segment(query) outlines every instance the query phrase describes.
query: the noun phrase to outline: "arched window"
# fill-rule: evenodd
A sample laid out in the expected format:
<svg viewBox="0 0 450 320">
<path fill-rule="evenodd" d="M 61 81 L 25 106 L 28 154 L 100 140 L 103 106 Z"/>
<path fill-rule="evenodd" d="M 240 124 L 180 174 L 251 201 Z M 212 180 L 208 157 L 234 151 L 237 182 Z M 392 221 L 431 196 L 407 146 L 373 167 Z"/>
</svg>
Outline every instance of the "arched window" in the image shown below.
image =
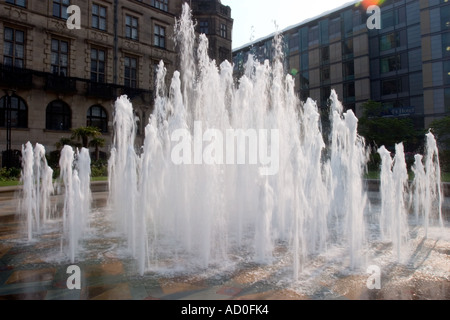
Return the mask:
<svg viewBox="0 0 450 320">
<path fill-rule="evenodd" d="M 46 110 L 46 130 L 62 130 L 66 131 L 70 130 L 71 126 L 71 110 L 68 104 L 60 100 L 56 100 L 49 103 Z"/>
<path fill-rule="evenodd" d="M 94 105 L 89 108 L 87 112 L 87 126 L 92 127 L 97 127 L 103 133 L 109 132 L 108 131 L 108 119 L 106 110 L 100 105 Z"/>
<path fill-rule="evenodd" d="M 12 95 L 10 98 L 10 111 L 11 111 L 9 119 L 10 119 L 12 128 L 28 128 L 28 109 L 25 100 L 18 96 Z M 8 115 L 8 96 L 3 96 L 0 100 L 0 127 L 7 127 Z"/>
</svg>

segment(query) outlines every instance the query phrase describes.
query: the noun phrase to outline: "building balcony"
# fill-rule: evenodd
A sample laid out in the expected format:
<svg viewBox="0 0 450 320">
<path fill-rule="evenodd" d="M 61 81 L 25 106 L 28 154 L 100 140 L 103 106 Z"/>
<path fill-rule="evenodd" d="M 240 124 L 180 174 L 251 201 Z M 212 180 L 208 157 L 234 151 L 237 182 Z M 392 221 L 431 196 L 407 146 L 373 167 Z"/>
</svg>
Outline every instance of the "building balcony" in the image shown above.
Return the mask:
<svg viewBox="0 0 450 320">
<path fill-rule="evenodd" d="M 116 89 L 114 85 L 103 83 L 94 82 L 90 82 L 87 84 L 87 88 L 86 95 L 89 97 L 93 97 L 102 99 L 107 100 L 114 99 L 116 95 Z"/>
<path fill-rule="evenodd" d="M 0 63 L 0 83 L 1 85 L 16 89 L 32 89 L 32 80 L 33 82 L 32 75 L 33 75 L 32 71 L 27 69 L 22 68 L 18 68 L 11 66 L 7 66 Z"/>
<path fill-rule="evenodd" d="M 55 75 L 56 74 L 46 74 L 45 79 L 45 89 L 46 91 L 50 91 L 67 94 L 73 94 L 77 93 L 76 83 L 76 79 L 68 77 Z"/>
</svg>

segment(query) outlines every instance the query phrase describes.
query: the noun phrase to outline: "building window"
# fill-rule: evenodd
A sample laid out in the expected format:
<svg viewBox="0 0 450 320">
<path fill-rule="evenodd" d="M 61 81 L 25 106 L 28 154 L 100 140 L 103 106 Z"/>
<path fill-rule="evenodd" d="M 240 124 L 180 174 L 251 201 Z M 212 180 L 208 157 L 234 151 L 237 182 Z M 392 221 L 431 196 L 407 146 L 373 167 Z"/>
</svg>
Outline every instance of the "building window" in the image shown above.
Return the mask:
<svg viewBox="0 0 450 320">
<path fill-rule="evenodd" d="M 71 110 L 69 106 L 64 102 L 60 100 L 55 100 L 50 103 L 47 107 L 46 112 L 46 130 L 61 130 L 66 131 L 70 130 L 71 126 Z"/>
<path fill-rule="evenodd" d="M 399 34 L 395 32 L 393 32 L 388 34 L 380 36 L 380 51 L 383 51 L 399 47 L 400 45 L 400 41 Z"/>
<path fill-rule="evenodd" d="M 328 64 L 330 59 L 330 50 L 329 46 L 325 46 L 327 47 L 322 47 L 320 50 L 320 56 L 322 64 Z"/>
<path fill-rule="evenodd" d="M 347 80 L 354 79 L 354 62 L 353 60 L 348 62 L 343 63 L 343 74 L 344 80 Z"/>
<path fill-rule="evenodd" d="M 299 50 L 300 40 L 299 34 L 297 33 L 290 35 L 289 40 L 289 48 L 290 52 L 293 52 Z"/>
<path fill-rule="evenodd" d="M 301 71 L 305 71 L 309 69 L 309 53 L 307 52 L 305 52 L 301 54 L 300 65 L 300 67 Z"/>
<path fill-rule="evenodd" d="M 199 24 L 199 30 L 201 34 L 203 34 L 208 35 L 209 33 L 209 22 L 207 21 L 200 21 Z"/>
<path fill-rule="evenodd" d="M 331 87 L 329 86 L 324 86 L 320 88 L 321 102 L 321 107 L 324 108 L 328 106 L 329 99 L 331 94 Z"/>
<path fill-rule="evenodd" d="M 319 43 L 319 26 L 318 25 L 311 27 L 309 30 L 309 36 L 308 41 L 309 39 L 308 45 L 310 46 L 315 45 Z"/>
<path fill-rule="evenodd" d="M 9 27 L 4 27 L 4 51 L 3 64 L 7 66 L 12 66 L 22 68 L 24 67 L 25 43 L 25 32 L 21 30 L 17 30 Z"/>
<path fill-rule="evenodd" d="M 324 83 L 329 83 L 330 81 L 330 67 L 329 66 L 321 68 L 321 73 L 320 71 L 321 78 L 321 82 Z"/>
<path fill-rule="evenodd" d="M 108 119 L 106 110 L 100 105 L 94 105 L 89 108 L 87 112 L 87 126 L 90 127 L 95 127 L 99 129 L 101 133 L 107 133 L 108 131 Z"/>
<path fill-rule="evenodd" d="M 445 113 L 450 112 L 450 88 L 445 88 L 444 91 L 444 99 Z"/>
<path fill-rule="evenodd" d="M 222 61 L 229 60 L 231 56 L 231 51 L 223 47 L 220 47 L 219 50 L 219 60 Z"/>
<path fill-rule="evenodd" d="M 128 15 L 126 15 L 126 38 L 128 38 L 134 40 L 138 40 L 138 18 Z"/>
<path fill-rule="evenodd" d="M 105 77 L 106 55 L 105 50 L 93 48 L 91 50 L 91 81 L 102 83 L 106 82 L 105 81 Z"/>
<path fill-rule="evenodd" d="M 10 99 L 11 103 L 10 108 L 10 116 L 9 120 L 12 128 L 28 128 L 28 109 L 25 100 L 18 96 L 12 95 Z M 8 116 L 8 112 L 7 108 L 8 98 L 7 96 L 3 96 L 0 100 L 0 127 L 7 127 Z"/>
<path fill-rule="evenodd" d="M 350 38 L 343 41 L 342 46 L 342 53 L 343 59 L 349 59 L 353 58 L 353 38 Z"/>
<path fill-rule="evenodd" d="M 154 32 L 154 45 L 161 48 L 165 48 L 166 44 L 165 43 L 165 28 L 161 26 L 157 25 L 155 25 Z"/>
<path fill-rule="evenodd" d="M 70 1 L 68 0 L 53 0 L 53 16 L 56 17 L 64 19 L 67 19 L 68 17 L 67 9 L 70 5 Z"/>
<path fill-rule="evenodd" d="M 344 83 L 343 88 L 343 93 L 344 101 L 347 102 L 353 102 L 355 99 L 355 84 L 354 82 L 350 82 L 348 83 Z"/>
<path fill-rule="evenodd" d="M 380 63 L 381 73 L 386 73 L 394 71 L 397 71 L 401 69 L 401 62 L 400 55 L 395 55 L 386 57 L 380 59 Z"/>
<path fill-rule="evenodd" d="M 151 6 L 152 6 L 159 9 L 167 12 L 168 10 L 168 0 L 151 0 Z"/>
<path fill-rule="evenodd" d="M 101 6 L 96 4 L 93 4 L 92 9 L 92 27 L 99 30 L 106 31 L 106 7 Z"/>
<path fill-rule="evenodd" d="M 446 32 L 441 35 L 442 47 L 442 53 L 444 57 L 449 57 L 450 55 L 450 33 Z"/>
<path fill-rule="evenodd" d="M 444 77 L 443 81 L 444 85 L 450 85 L 450 61 L 448 60 L 447 60 L 443 62 L 443 73 Z"/>
<path fill-rule="evenodd" d="M 51 44 L 51 72 L 54 74 L 64 76 L 68 76 L 68 62 L 69 44 L 67 41 L 56 39 L 52 39 Z"/>
<path fill-rule="evenodd" d="M 8 3 L 23 7 L 26 7 L 26 0 L 6 0 L 6 3 Z"/>
<path fill-rule="evenodd" d="M 124 59 L 125 70 L 124 79 L 124 85 L 127 87 L 133 88 L 137 88 L 137 58 L 126 56 Z"/>
<path fill-rule="evenodd" d="M 402 83 L 401 79 L 391 79 L 389 80 L 385 80 L 381 82 L 381 87 L 382 85 L 381 91 L 382 89 L 382 95 L 387 95 L 396 94 L 402 92 Z"/>
<path fill-rule="evenodd" d="M 225 24 L 221 24 L 220 27 L 220 34 L 222 38 L 226 38 L 228 37 L 227 34 L 227 25 Z"/>
</svg>

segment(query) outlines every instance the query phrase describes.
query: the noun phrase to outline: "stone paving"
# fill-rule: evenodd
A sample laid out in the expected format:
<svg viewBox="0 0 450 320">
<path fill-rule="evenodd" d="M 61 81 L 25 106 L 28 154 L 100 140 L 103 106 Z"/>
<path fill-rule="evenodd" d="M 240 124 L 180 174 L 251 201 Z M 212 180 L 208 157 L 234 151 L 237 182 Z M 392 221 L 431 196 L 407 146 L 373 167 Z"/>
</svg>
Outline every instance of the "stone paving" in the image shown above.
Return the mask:
<svg viewBox="0 0 450 320">
<path fill-rule="evenodd" d="M 156 273 L 147 273 L 142 276 L 137 275 L 135 261 L 125 255 L 118 253 L 124 244 L 122 239 L 111 237 L 107 239 L 92 237 L 86 245 L 87 249 L 83 257 L 73 263 L 61 258 L 61 235 L 56 226 L 47 230 L 35 240 L 28 241 L 23 232 L 23 224 L 16 214 L 17 202 L 14 197 L 0 196 L 0 300 L 198 300 L 220 301 L 229 300 L 412 300 L 421 299 L 446 300 L 450 299 L 450 238 L 438 239 L 429 238 L 418 241 L 415 253 L 415 263 L 407 265 L 391 265 L 382 271 L 382 288 L 373 290 L 367 288 L 368 273 L 344 273 L 338 270 L 331 271 L 321 268 L 304 276 L 302 281 L 295 283 L 287 283 L 273 279 L 277 273 L 274 267 L 270 268 L 252 263 L 246 263 L 231 271 L 218 277 L 213 274 L 206 276 L 198 274 L 181 274 L 174 276 Z M 67 267 L 75 264 L 81 269 L 81 288 L 70 290 L 67 281 L 72 273 L 67 273 Z M 94 209 L 105 206 L 107 192 L 95 192 L 94 197 Z M 100 219 L 95 228 L 107 228 Z M 312 290 L 297 290 L 302 285 L 310 286 Z"/>
</svg>

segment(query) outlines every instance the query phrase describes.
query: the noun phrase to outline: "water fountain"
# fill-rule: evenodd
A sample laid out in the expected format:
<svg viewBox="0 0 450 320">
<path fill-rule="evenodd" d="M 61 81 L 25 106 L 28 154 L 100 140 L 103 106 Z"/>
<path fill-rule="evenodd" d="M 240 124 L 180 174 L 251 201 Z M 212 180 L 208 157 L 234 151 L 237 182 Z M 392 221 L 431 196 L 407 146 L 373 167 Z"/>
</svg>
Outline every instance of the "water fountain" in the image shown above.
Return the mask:
<svg viewBox="0 0 450 320">
<path fill-rule="evenodd" d="M 35 233 L 40 233 L 42 225 L 46 223 L 51 218 L 53 211 L 50 201 L 50 197 L 54 192 L 52 181 L 53 171 L 48 165 L 45 156 L 45 149 L 41 144 L 36 144 L 34 148 L 29 141 L 26 145 L 22 146 L 22 166 L 21 181 L 23 185 L 22 194 L 20 198 L 19 209 L 19 213 L 26 214 L 25 220 L 27 224 L 27 236 L 29 241 L 33 239 Z"/>
<path fill-rule="evenodd" d="M 129 146 L 134 145 L 136 129 L 133 108 L 127 97 L 121 97 L 116 101 L 114 147 L 110 160 L 110 203 L 133 256 L 138 262 L 140 274 L 161 269 L 188 270 L 232 263 L 232 260 L 250 256 L 254 262 L 271 265 L 281 247 L 288 251 L 294 278 L 298 277 L 311 257 L 326 253 L 332 246 L 345 248 L 345 262 L 350 269 L 357 270 L 365 266 L 368 239 L 365 218 L 368 207 L 368 197 L 364 187 L 364 175 L 369 153 L 362 138 L 357 133 L 358 120 L 351 110 L 344 112 L 335 91 L 332 91 L 330 113 L 331 135 L 324 138 L 321 128 L 319 108 L 311 98 L 302 104 L 295 93 L 293 77 L 284 74 L 281 36 L 274 39 L 275 57 L 271 65 L 268 61 L 260 63 L 250 55 L 243 76 L 235 87 L 232 73 L 233 67 L 226 60 L 219 67 L 207 56 L 208 40 L 203 34 L 198 39 L 198 51 L 194 53 L 195 38 L 189 8 L 187 4 L 176 26 L 177 44 L 182 49 L 181 70 L 174 73 L 167 89 L 166 84 L 167 72 L 162 61 L 158 68 L 155 107 L 145 131 L 145 143 L 138 152 Z M 407 214 L 408 179 L 403 145 L 398 143 L 394 160 L 384 147 L 379 150 L 382 159 L 381 188 L 380 239 L 393 242 L 393 252 L 398 261 L 402 261 L 408 237 Z M 251 145 L 256 145 L 262 155 L 270 150 L 277 165 L 277 174 L 265 175 L 267 167 L 251 151 Z M 229 132 L 245 135 L 247 144 L 240 146 L 237 134 L 231 144 L 224 146 L 224 137 L 230 137 Z M 258 139 L 252 132 L 278 132 L 270 139 Z M 273 152 L 278 152 L 279 157 L 275 160 Z M 431 167 L 425 171 L 431 173 Z"/>
<path fill-rule="evenodd" d="M 279 263 L 280 256 L 293 279 L 297 280 L 311 261 L 337 249 L 341 266 L 346 269 L 365 272 L 373 239 L 392 244 L 392 254 L 397 262 L 403 263 L 408 254 L 408 215 L 411 206 L 418 222 L 422 218 L 424 229 L 437 218 L 442 227 L 442 195 L 436 143 L 431 133 L 427 135 L 427 155 L 417 155 L 414 167 L 415 181 L 410 192 L 403 144 L 397 144 L 394 159 L 384 146 L 378 150 L 382 159 L 380 192 L 381 206 L 375 209 L 371 207 L 364 179 L 369 153 L 364 141 L 358 134 L 358 120 L 352 110 L 345 111 L 334 90 L 330 97 L 330 135 L 325 137 L 322 129 L 320 110 L 313 99 L 301 102 L 294 89 L 294 78 L 284 74 L 282 40 L 278 35 L 274 41 L 274 60 L 261 63 L 250 55 L 243 75 L 236 86 L 232 66 L 227 60 L 219 66 L 208 56 L 208 39 L 203 35 L 196 37 L 189 7 L 185 3 L 182 16 L 175 26 L 176 42 L 181 54 L 180 69 L 169 78 L 164 63 L 160 62 L 157 72 L 155 107 L 146 127 L 144 144 L 135 149 L 136 120 L 132 104 L 126 96 L 119 97 L 115 103 L 113 146 L 108 164 L 109 178 L 109 196 L 106 211 L 112 213 L 117 229 L 126 241 L 127 251 L 137 263 L 137 273 L 143 275 L 149 272 L 170 271 L 185 272 L 214 269 L 244 261 L 267 266 Z M 79 245 L 89 220 L 91 198 L 89 186 L 89 156 L 86 148 L 77 153 L 67 146 L 61 152 L 61 185 L 64 189 L 63 232 L 69 258 L 73 263 L 79 251 Z M 24 150 L 24 198 L 33 206 L 33 196 L 28 197 L 31 158 L 28 147 Z M 370 222 L 377 224 L 376 232 L 368 224 L 368 217 L 377 216 Z M 410 204 L 407 195 L 412 195 Z"/>
<path fill-rule="evenodd" d="M 21 179 L 23 186 L 18 211 L 20 215 L 26 214 L 27 234 L 29 241 L 35 239 L 34 235 L 40 235 L 43 227 L 60 219 L 55 207 L 51 202 L 51 197 L 56 194 L 63 194 L 63 203 L 62 218 L 63 224 L 62 231 L 61 246 L 69 258 L 71 262 L 75 261 L 79 243 L 85 230 L 88 228 L 92 197 L 90 187 L 90 166 L 91 162 L 88 150 L 84 148 L 75 153 L 72 147 L 66 145 L 62 150 L 59 164 L 61 172 L 57 183 L 53 184 L 53 170 L 48 166 L 45 156 L 45 147 L 37 143 L 34 149 L 29 141 L 22 149 L 22 172 Z"/>
</svg>

